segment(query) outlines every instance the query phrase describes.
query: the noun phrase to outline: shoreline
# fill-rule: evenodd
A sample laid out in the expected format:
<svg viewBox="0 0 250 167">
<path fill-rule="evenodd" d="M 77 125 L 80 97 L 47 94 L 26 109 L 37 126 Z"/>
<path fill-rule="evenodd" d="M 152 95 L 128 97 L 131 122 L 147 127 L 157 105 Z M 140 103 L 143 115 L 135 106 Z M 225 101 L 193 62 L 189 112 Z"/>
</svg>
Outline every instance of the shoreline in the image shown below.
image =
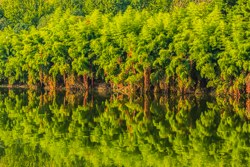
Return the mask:
<svg viewBox="0 0 250 167">
<path fill-rule="evenodd" d="M 84 92 L 87 91 L 95 91 L 101 93 L 117 93 L 126 95 L 133 94 L 141 93 L 145 94 L 145 92 L 143 91 L 128 92 L 127 89 L 121 88 L 113 88 L 113 89 L 106 83 L 100 83 L 93 86 L 95 87 L 87 89 L 85 89 L 81 88 L 83 87 L 76 87 L 68 88 L 60 86 L 55 88 L 54 90 L 57 91 L 73 91 L 71 92 L 78 91 Z M 213 91 L 209 91 L 205 90 L 197 92 L 198 91 L 190 91 L 185 93 L 175 92 L 167 92 L 161 89 L 160 90 L 156 92 L 153 90 L 149 90 L 147 93 L 171 94 L 182 95 L 180 94 L 187 95 L 205 95 L 203 94 L 212 95 L 217 95 L 216 91 L 212 90 Z M 28 89 L 32 90 L 41 89 L 48 91 L 52 90 L 48 87 L 50 86 L 46 86 L 42 88 L 35 85 L 30 87 L 29 85 L 12 85 L 2 84 L 4 85 L 0 85 L 0 88 L 9 88 L 20 89 L 18 88 L 24 89 Z"/>
<path fill-rule="evenodd" d="M 27 85 L 0 85 L 0 88 L 18 88 L 29 89 L 31 88 Z"/>
</svg>

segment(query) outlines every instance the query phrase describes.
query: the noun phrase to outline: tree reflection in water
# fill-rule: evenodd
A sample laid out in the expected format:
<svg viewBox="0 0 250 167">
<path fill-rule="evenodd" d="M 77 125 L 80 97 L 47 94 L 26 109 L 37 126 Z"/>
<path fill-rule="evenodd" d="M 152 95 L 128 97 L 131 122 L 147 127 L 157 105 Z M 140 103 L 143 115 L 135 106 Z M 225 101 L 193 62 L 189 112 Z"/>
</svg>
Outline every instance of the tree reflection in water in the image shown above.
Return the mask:
<svg viewBox="0 0 250 167">
<path fill-rule="evenodd" d="M 1 89 L 0 104 L 0 147 L 1 165 L 6 166 L 119 166 L 245 166 L 249 164 L 250 145 L 249 140 L 250 127 L 249 100 L 243 97 L 239 100 L 233 97 L 193 96 L 175 96 L 147 95 L 139 96 L 133 95 L 127 96 L 119 94 L 100 96 L 96 93 L 88 92 L 79 95 L 66 92 L 50 92 L 28 91 Z"/>
</svg>

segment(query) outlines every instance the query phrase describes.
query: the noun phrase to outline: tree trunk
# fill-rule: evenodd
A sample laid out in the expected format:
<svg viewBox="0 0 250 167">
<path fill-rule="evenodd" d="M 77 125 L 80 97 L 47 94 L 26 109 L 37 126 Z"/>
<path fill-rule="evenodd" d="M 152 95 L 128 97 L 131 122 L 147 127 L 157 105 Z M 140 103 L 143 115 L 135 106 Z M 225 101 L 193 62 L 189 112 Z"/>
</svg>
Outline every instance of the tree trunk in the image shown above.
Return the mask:
<svg viewBox="0 0 250 167">
<path fill-rule="evenodd" d="M 43 75 L 42 66 L 41 64 L 39 68 L 40 68 L 39 72 L 40 70 L 40 82 L 42 88 L 43 80 Z"/>
<path fill-rule="evenodd" d="M 66 85 L 66 75 L 64 70 L 63 77 L 64 81 L 64 85 Z"/>
<path fill-rule="evenodd" d="M 88 89 L 88 85 L 87 78 L 86 74 L 83 75 L 83 80 L 85 88 L 86 89 Z"/>
<path fill-rule="evenodd" d="M 93 89 L 94 82 L 93 81 L 93 77 L 92 64 L 91 67 L 91 86 Z"/>
</svg>

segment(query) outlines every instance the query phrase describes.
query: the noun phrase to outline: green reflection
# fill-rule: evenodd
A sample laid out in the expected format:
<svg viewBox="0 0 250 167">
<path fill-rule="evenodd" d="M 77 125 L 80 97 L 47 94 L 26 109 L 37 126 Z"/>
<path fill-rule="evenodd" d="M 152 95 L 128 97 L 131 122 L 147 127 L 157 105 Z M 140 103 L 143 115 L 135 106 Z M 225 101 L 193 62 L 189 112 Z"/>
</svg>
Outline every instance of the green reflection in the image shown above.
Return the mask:
<svg viewBox="0 0 250 167">
<path fill-rule="evenodd" d="M 144 95 L 140 96 L 132 95 L 128 96 L 116 94 L 100 96 L 95 92 L 86 92 L 78 95 L 67 92 L 45 92 L 1 89 L 0 100 L 0 166 L 47 166 L 154 166 L 248 166 L 250 149 L 249 137 L 250 127 L 249 121 L 250 117 L 250 100 L 207 96 L 178 96 Z"/>
</svg>

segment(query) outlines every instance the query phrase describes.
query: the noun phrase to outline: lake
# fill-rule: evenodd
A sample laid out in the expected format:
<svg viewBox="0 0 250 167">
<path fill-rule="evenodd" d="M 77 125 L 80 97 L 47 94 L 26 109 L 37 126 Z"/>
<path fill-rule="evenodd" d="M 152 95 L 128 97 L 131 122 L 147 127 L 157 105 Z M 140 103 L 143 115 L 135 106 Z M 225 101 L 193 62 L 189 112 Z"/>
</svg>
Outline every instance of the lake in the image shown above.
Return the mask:
<svg viewBox="0 0 250 167">
<path fill-rule="evenodd" d="M 165 166 L 248 166 L 250 162 L 250 122 L 250 100 L 243 96 L 239 99 L 232 97 L 219 97 L 207 95 L 193 95 L 179 96 L 159 94 L 139 95 L 128 95 L 92 92 L 50 92 L 19 89 L 7 89 L 1 88 L 0 94 L 0 166 L 36 167 L 93 166 L 131 166 L 135 167 L 152 166 L 160 167 Z"/>
</svg>

